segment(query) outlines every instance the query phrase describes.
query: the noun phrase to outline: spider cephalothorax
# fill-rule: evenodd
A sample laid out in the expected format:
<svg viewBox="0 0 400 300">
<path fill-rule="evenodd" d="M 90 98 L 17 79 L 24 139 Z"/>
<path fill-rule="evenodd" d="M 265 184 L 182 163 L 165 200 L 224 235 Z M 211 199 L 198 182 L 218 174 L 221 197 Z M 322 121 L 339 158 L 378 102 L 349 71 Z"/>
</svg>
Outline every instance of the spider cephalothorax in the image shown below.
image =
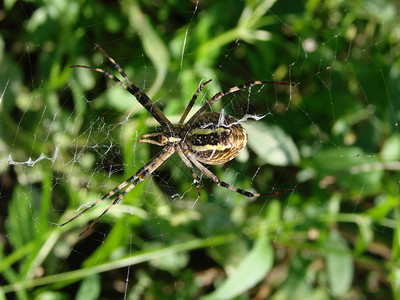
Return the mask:
<svg viewBox="0 0 400 300">
<path fill-rule="evenodd" d="M 178 124 L 173 125 L 154 102 L 150 98 L 131 82 L 119 64 L 104 51 L 97 43 L 97 48 L 104 54 L 126 81 L 123 82 L 108 71 L 103 69 L 79 65 L 71 66 L 72 67 L 89 69 L 102 73 L 131 93 L 146 110 L 155 118 L 162 128 L 162 132 L 144 134 L 139 141 L 157 145 L 163 147 L 160 153 L 153 158 L 132 176 L 97 201 L 60 226 L 64 226 L 104 200 L 111 197 L 125 188 L 114 200 L 81 234 L 88 230 L 114 205 L 118 203 L 129 191 L 146 178 L 174 153 L 176 152 L 191 172 L 198 193 L 200 196 L 200 188 L 193 164 L 204 174 L 217 184 L 248 197 L 258 197 L 279 194 L 292 191 L 290 190 L 278 191 L 267 193 L 254 193 L 237 188 L 219 179 L 216 175 L 206 168 L 203 164 L 215 165 L 222 164 L 236 157 L 245 146 L 247 142 L 247 133 L 237 120 L 223 113 L 212 112 L 204 113 L 209 107 L 224 96 L 255 85 L 272 84 L 294 85 L 290 83 L 266 81 L 257 81 L 235 86 L 227 90 L 217 93 L 195 112 L 188 121 L 184 123 L 200 92 L 211 80 L 201 83 L 187 106 Z"/>
</svg>

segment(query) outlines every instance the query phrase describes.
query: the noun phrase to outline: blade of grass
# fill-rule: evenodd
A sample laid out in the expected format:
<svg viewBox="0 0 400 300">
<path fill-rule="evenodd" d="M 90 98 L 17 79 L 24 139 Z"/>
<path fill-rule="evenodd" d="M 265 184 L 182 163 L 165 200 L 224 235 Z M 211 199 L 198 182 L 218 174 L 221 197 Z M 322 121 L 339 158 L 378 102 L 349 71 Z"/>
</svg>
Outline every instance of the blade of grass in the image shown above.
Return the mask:
<svg viewBox="0 0 400 300">
<path fill-rule="evenodd" d="M 213 247 L 235 241 L 236 235 L 224 235 L 222 236 L 217 236 L 207 239 L 194 239 L 189 241 L 176 244 L 159 249 L 139 252 L 129 257 L 87 268 L 83 268 L 78 270 L 67 272 L 15 283 L 10 285 L 6 285 L 0 288 L 3 293 L 15 292 L 21 289 L 31 288 L 39 286 L 58 283 L 62 285 L 66 285 L 79 280 L 90 275 L 125 267 L 152 260 L 153 259 L 176 253 L 195 250 L 196 249 Z"/>
</svg>

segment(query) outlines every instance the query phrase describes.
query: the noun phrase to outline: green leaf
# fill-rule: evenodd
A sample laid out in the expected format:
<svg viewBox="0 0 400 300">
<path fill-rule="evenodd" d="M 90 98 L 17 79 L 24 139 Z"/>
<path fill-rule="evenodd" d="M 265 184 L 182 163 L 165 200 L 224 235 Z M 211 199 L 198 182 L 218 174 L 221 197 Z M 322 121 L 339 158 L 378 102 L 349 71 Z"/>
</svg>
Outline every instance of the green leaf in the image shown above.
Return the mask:
<svg viewBox="0 0 400 300">
<path fill-rule="evenodd" d="M 9 214 L 10 218 L 8 218 L 6 223 L 7 233 L 10 242 L 14 250 L 16 250 L 22 247 L 27 243 L 33 240 L 36 236 L 35 225 L 33 222 L 34 216 L 32 210 L 32 203 L 34 203 L 31 190 L 30 192 L 26 187 L 21 185 L 17 185 L 14 190 L 12 199 L 9 205 Z"/>
<path fill-rule="evenodd" d="M 101 278 L 98 274 L 94 274 L 92 275 L 87 277 L 82 281 L 75 299 L 78 300 L 94 300 L 98 299 L 101 291 Z"/>
<path fill-rule="evenodd" d="M 354 190 L 355 193 L 359 193 L 359 187 L 363 186 L 363 193 L 368 194 L 377 192 L 381 192 L 381 180 L 383 175 L 383 171 L 376 157 L 377 156 L 365 154 L 362 149 L 355 147 L 347 147 L 343 148 L 334 148 L 321 151 L 317 156 L 315 156 L 311 164 L 322 181 L 326 176 L 335 178 L 335 183 L 348 191 Z"/>
<path fill-rule="evenodd" d="M 359 230 L 360 234 L 355 245 L 354 250 L 357 253 L 361 253 L 365 251 L 366 251 L 367 247 L 373 242 L 374 234 L 374 228 L 372 220 L 373 219 L 368 216 L 359 215 L 357 216 L 356 217 L 358 227 L 359 225 Z"/>
<path fill-rule="evenodd" d="M 178 252 L 176 253 L 171 253 L 170 255 L 158 258 L 156 258 L 151 261 L 151 265 L 158 269 L 170 272 L 175 275 L 179 270 L 181 270 L 186 267 L 189 261 L 189 257 L 188 253 Z M 153 244 L 152 242 L 151 248 L 157 249 L 162 247 L 162 243 L 158 242 L 154 242 Z"/>
<path fill-rule="evenodd" d="M 4 3 L 4 8 L 7 10 L 11 10 L 13 6 L 14 6 L 17 1 L 18 0 L 5 0 Z"/>
<path fill-rule="evenodd" d="M 343 295 L 350 289 L 352 282 L 354 270 L 353 261 L 351 253 L 349 250 L 346 242 L 340 235 L 337 231 L 332 231 L 329 235 L 327 243 L 330 250 L 332 251 L 327 251 L 326 258 L 328 279 L 330 284 L 330 288 L 333 294 L 337 296 Z"/>
<path fill-rule="evenodd" d="M 400 299 L 400 269 L 396 266 L 392 266 L 393 268 L 388 278 L 392 285 L 393 296 L 394 295 L 396 296 L 393 298 L 397 300 Z"/>
<path fill-rule="evenodd" d="M 5 294 L 0 287 L 0 300 L 6 300 L 6 298 Z"/>
<path fill-rule="evenodd" d="M 381 152 L 381 156 L 382 160 L 387 161 L 397 161 L 400 156 L 400 137 L 397 135 L 399 134 L 395 134 L 393 135 L 387 139 L 382 148 Z"/>
<path fill-rule="evenodd" d="M 253 249 L 249 253 L 239 266 L 234 274 L 225 281 L 217 290 L 206 296 L 200 299 L 206 300 L 219 299 L 217 300 L 227 299 L 231 299 L 245 292 L 250 288 L 251 288 L 263 279 L 267 275 L 271 268 L 273 263 L 273 250 L 263 234 L 257 241 Z"/>
<path fill-rule="evenodd" d="M 291 137 L 286 134 L 281 128 L 275 125 L 272 125 L 259 122 L 250 122 L 242 124 L 248 133 L 248 142 L 249 148 L 256 153 L 259 161 L 258 164 L 269 164 L 279 166 L 284 166 L 296 164 L 299 162 L 300 158 L 299 152 Z"/>
<path fill-rule="evenodd" d="M 44 291 L 44 292 L 37 294 L 34 299 L 37 300 L 68 300 L 69 298 L 70 297 L 66 294 L 59 292 L 48 291 Z"/>
</svg>

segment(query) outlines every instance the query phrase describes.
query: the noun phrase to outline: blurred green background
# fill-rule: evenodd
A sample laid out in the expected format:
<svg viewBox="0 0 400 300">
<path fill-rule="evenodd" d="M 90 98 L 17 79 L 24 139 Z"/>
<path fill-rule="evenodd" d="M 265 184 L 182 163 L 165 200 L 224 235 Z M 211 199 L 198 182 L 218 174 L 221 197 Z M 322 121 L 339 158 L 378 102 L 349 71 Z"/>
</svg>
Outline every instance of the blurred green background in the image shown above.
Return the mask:
<svg viewBox="0 0 400 300">
<path fill-rule="evenodd" d="M 175 1 L 95 1 L 73 0 L 24 1 L 6 0 L 0 11 L 0 97 L 0 299 L 314 299 L 400 299 L 399 198 L 400 143 L 398 121 L 400 114 L 400 47 L 399 2 L 369 0 L 361 1 Z M 209 167 L 222 180 L 244 189 L 265 193 L 275 190 L 294 189 L 292 193 L 252 200 L 217 186 L 203 175 L 199 200 L 190 172 L 175 154 L 148 179 L 136 187 L 101 219 L 87 237 L 78 234 L 112 202 L 107 201 L 64 227 L 58 226 L 129 177 L 159 151 L 158 147 L 135 142 L 142 134 L 156 131 L 157 123 L 129 93 L 107 78 L 89 70 L 68 68 L 76 63 L 113 70 L 106 58 L 94 47 L 98 42 L 124 69 L 133 82 L 150 96 L 173 122 L 177 122 L 201 80 L 213 79 L 199 98 L 196 107 L 220 90 L 252 80 L 270 80 L 292 82 L 297 86 L 265 85 L 225 97 L 212 107 L 240 118 L 247 114 L 266 116 L 261 120 L 244 122 L 249 134 L 249 146 L 239 157 L 223 166 Z"/>
</svg>

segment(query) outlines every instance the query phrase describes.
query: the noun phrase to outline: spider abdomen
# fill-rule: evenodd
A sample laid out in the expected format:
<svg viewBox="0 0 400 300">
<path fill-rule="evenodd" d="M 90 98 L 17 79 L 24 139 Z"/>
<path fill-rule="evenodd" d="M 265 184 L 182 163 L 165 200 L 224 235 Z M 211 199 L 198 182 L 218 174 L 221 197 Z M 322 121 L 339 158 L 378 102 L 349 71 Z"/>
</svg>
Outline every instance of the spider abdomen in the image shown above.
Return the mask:
<svg viewBox="0 0 400 300">
<path fill-rule="evenodd" d="M 206 113 L 199 116 L 188 131 L 186 139 L 186 143 L 199 161 L 203 163 L 213 165 L 222 164 L 236 157 L 245 146 L 247 143 L 247 133 L 237 120 L 229 116 L 214 112 Z"/>
</svg>

